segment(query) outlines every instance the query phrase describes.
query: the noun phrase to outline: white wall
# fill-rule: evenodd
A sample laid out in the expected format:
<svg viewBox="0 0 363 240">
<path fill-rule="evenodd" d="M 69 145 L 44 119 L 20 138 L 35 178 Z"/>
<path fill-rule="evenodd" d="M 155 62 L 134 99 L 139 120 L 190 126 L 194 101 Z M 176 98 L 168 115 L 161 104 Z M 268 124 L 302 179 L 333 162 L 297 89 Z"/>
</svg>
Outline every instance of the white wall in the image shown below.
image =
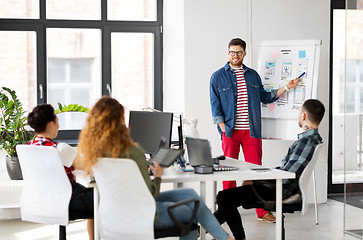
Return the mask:
<svg viewBox="0 0 363 240">
<path fill-rule="evenodd" d="M 326 108 L 326 114 L 319 128 L 319 130 L 324 142 L 328 143 L 329 121 L 328 115 L 329 109 L 329 55 L 330 33 L 330 0 L 324 0 L 319 1 L 309 0 L 305 1 L 293 0 L 289 1 L 279 0 L 270 1 L 265 0 L 261 1 L 252 1 L 253 16 L 252 23 L 252 38 L 253 42 L 257 43 L 263 40 L 288 40 L 311 39 L 321 39 L 323 43 L 321 47 L 317 97 L 321 101 L 323 102 Z M 327 197 L 327 164 L 328 148 L 325 148 L 325 156 L 324 161 L 319 162 L 317 166 L 318 172 L 316 180 L 319 191 L 318 198 L 318 202 L 325 202 Z M 276 127 L 285 136 L 289 139 L 296 139 L 295 133 L 292 135 L 284 131 L 286 125 L 292 126 L 296 125 L 296 121 L 290 120 L 270 120 L 263 121 L 263 128 L 267 130 L 272 125 Z M 253 61 L 255 66 L 257 66 L 257 53 Z M 257 44 L 254 44 L 254 52 L 257 52 Z"/>
<path fill-rule="evenodd" d="M 0 220 L 13 219 L 18 219 L 21 217 L 20 212 L 20 208 L 3 208 L 4 205 L 8 205 L 10 203 L 20 204 L 20 193 L 19 186 L 14 186 L 17 184 L 12 184 L 12 186 L 8 186 L 7 183 L 10 179 L 7 172 L 6 167 L 6 159 L 5 161 L 6 154 L 4 150 L 0 148 L 0 183 L 1 181 L 0 188 Z"/>
<path fill-rule="evenodd" d="M 211 141 L 214 155 L 222 153 L 219 141 L 219 135 L 212 121 L 209 100 L 209 82 L 211 74 L 216 70 L 224 65 L 228 59 L 227 52 L 227 45 L 230 39 L 234 37 L 248 37 L 248 29 L 241 27 L 248 19 L 244 1 L 234 0 L 223 1 L 221 0 L 204 0 L 200 1 L 184 0 L 164 0 L 164 100 L 165 110 L 176 111 L 180 109 L 181 102 L 184 103 L 182 110 L 186 118 L 198 117 L 198 129 L 201 137 L 210 139 Z M 185 41 L 181 44 L 170 44 L 176 37 L 172 34 L 176 34 Z M 171 22 L 176 23 L 178 17 L 184 19 L 184 25 L 180 26 L 170 24 Z M 240 9 L 241 14 L 230 14 L 230 5 L 235 9 Z M 179 55 L 173 55 L 181 49 L 185 51 Z M 175 61 L 179 63 L 181 57 L 184 63 L 175 64 Z M 183 95 L 180 99 L 180 94 L 183 90 Z M 169 15 L 168 11 L 175 13 Z M 177 6 L 173 6 L 175 1 Z M 174 83 L 169 85 L 169 81 Z M 171 97 L 167 99 L 167 94 Z M 180 89 L 183 82 L 184 84 Z"/>
<path fill-rule="evenodd" d="M 302 1 L 296 0 L 262 0 L 258 1 L 238 0 L 164 0 L 164 101 L 165 109 L 169 111 L 183 112 L 187 118 L 198 117 L 198 129 L 201 137 L 209 139 L 212 145 L 214 155 L 222 154 L 220 138 L 215 126 L 212 121 L 209 99 L 209 82 L 211 74 L 227 62 L 227 43 L 234 37 L 239 37 L 247 41 L 247 56 L 244 62 L 247 66 L 257 67 L 257 46 L 259 41 L 266 40 L 282 40 L 319 39 L 323 41 L 321 52 L 318 89 L 318 97 L 327 108 L 326 113 L 328 112 L 329 86 L 328 70 L 329 56 L 329 22 L 330 0 L 324 0 L 317 1 L 311 0 Z M 318 165 L 319 176 L 318 181 L 319 202 L 326 202 L 327 188 L 327 160 Z M 286 125 L 294 126 L 295 122 L 286 120 L 280 121 L 270 120 L 263 122 L 263 127 L 273 128 L 283 132 Z M 328 113 L 326 115 L 320 128 L 320 132 L 324 140 L 328 142 Z M 268 147 L 263 156 L 273 156 L 275 150 Z M 250 8 L 252 7 L 252 26 L 250 29 Z M 296 136 L 289 136 L 289 132 L 285 134 L 290 139 L 296 139 Z M 276 159 L 281 153 L 282 149 L 276 155 Z M 170 10 L 174 14 L 168 14 Z M 268 144 L 265 140 L 263 144 Z"/>
<path fill-rule="evenodd" d="M 164 17 L 163 34 L 165 39 L 163 43 L 164 47 L 163 57 L 164 67 L 164 104 L 164 111 L 168 111 L 180 114 L 181 113 L 185 113 L 185 71 L 185 63 L 184 28 L 184 0 L 166 0 L 164 3 Z"/>
</svg>

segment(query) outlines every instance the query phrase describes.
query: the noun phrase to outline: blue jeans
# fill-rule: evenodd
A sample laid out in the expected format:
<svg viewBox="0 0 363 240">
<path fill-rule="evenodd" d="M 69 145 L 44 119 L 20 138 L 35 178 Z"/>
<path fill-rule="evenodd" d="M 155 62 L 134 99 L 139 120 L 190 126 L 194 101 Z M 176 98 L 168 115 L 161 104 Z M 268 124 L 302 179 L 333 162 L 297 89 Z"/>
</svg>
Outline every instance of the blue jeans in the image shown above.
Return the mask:
<svg viewBox="0 0 363 240">
<path fill-rule="evenodd" d="M 218 240 L 225 240 L 228 238 L 228 234 L 224 231 L 217 220 L 210 211 L 207 207 L 204 202 L 194 190 L 190 189 L 185 189 L 181 188 L 164 192 L 161 192 L 156 200 L 156 208 L 157 218 L 154 224 L 155 229 L 162 229 L 170 227 L 175 226 L 170 217 L 167 211 L 168 206 L 169 206 L 176 202 L 192 198 L 198 199 L 200 203 L 196 218 L 196 221 L 200 223 L 212 236 Z M 194 203 L 189 203 L 191 204 L 181 206 L 174 209 L 175 217 L 180 221 L 185 223 L 188 222 L 191 216 Z M 185 240 L 196 240 L 198 233 L 196 229 L 189 234 L 183 237 L 180 237 L 180 239 Z"/>
</svg>

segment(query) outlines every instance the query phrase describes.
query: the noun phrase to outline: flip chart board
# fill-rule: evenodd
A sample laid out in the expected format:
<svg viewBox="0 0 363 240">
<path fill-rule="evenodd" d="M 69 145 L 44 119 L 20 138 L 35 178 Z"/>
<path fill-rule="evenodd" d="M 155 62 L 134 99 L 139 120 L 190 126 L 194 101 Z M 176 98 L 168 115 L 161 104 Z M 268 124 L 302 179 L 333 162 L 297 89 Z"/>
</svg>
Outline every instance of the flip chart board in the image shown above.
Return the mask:
<svg viewBox="0 0 363 240">
<path fill-rule="evenodd" d="M 258 50 L 258 65 L 257 70 L 261 77 L 264 88 L 268 91 L 282 87 L 290 80 L 300 76 L 301 73 L 305 72 L 296 88 L 284 93 L 276 102 L 269 104 L 262 104 L 261 109 L 263 118 L 273 118 L 296 119 L 302 104 L 307 99 L 316 97 L 318 76 L 321 40 L 297 40 L 293 41 L 264 41 L 260 43 Z"/>
</svg>

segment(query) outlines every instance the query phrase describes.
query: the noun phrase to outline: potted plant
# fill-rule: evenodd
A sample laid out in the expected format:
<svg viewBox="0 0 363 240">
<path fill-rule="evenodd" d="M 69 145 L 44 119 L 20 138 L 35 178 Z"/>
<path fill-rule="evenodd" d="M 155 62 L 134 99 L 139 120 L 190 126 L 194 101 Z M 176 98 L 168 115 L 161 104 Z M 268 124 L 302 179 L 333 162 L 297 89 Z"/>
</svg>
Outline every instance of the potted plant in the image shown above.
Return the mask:
<svg viewBox="0 0 363 240">
<path fill-rule="evenodd" d="M 17 97 L 15 91 L 5 87 L 0 88 L 0 149 L 4 149 L 7 155 L 6 158 L 6 163 L 7 169 L 10 179 L 15 180 L 22 180 L 22 175 L 20 165 L 17 157 L 16 146 L 18 144 L 26 144 L 31 136 L 32 138 L 32 133 L 26 130 L 24 126 L 27 126 L 26 117 L 23 116 L 25 112 L 23 108 L 21 103 Z"/>
<path fill-rule="evenodd" d="M 55 111 L 59 120 L 59 129 L 62 130 L 78 130 L 83 128 L 86 121 L 86 119 L 90 110 L 89 108 L 76 104 L 63 105 L 60 103 L 58 103 L 58 107 Z"/>
</svg>

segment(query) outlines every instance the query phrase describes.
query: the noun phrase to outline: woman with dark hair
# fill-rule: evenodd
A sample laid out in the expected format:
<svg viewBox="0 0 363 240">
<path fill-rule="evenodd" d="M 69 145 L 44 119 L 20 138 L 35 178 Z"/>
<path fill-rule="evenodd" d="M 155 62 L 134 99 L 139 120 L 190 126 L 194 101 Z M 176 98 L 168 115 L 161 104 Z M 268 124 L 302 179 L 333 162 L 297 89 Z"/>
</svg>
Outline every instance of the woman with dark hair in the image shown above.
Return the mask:
<svg viewBox="0 0 363 240">
<path fill-rule="evenodd" d="M 36 138 L 28 143 L 29 145 L 50 146 L 57 148 L 58 142 L 52 140 L 57 137 L 59 126 L 58 119 L 54 111 L 54 108 L 49 104 L 40 104 L 34 108 L 28 115 L 27 120 L 29 125 L 35 130 L 36 134 Z M 76 219 L 83 218 L 88 219 L 87 224 L 87 229 L 90 240 L 93 239 L 94 232 L 93 215 L 93 191 L 84 191 L 86 188 L 79 184 L 74 181 L 72 172 L 74 169 L 73 165 L 69 167 L 64 167 L 72 186 L 72 195 L 69 206 L 69 216 Z"/>
<path fill-rule="evenodd" d="M 145 154 L 129 136 L 129 131 L 125 124 L 124 109 L 122 105 L 116 100 L 110 97 L 104 96 L 93 106 L 86 121 L 86 125 L 81 132 L 79 144 L 77 149 L 79 154 L 77 160 L 80 166 L 89 173 L 92 173 L 92 168 L 97 162 L 97 158 L 105 157 L 120 158 L 128 158 L 136 162 L 140 170 L 145 182 L 156 201 L 156 219 L 154 223 L 155 229 L 161 229 L 174 226 L 173 222 L 170 218 L 167 211 L 167 207 L 176 202 L 191 198 L 196 198 L 201 202 L 197 213 L 196 220 L 212 235 L 218 240 L 233 240 L 220 226 L 218 222 L 200 197 L 191 189 L 177 189 L 160 193 L 160 189 L 161 177 L 163 173 L 163 168 L 155 162 L 153 169 L 154 179 L 151 181 L 148 171 L 148 163 L 145 158 Z M 176 216 L 179 221 L 186 222 L 190 219 L 194 202 L 189 205 L 180 207 L 176 209 Z M 180 239 L 188 240 L 197 239 L 198 231 L 194 231 Z M 117 172 L 111 173 L 109 174 L 118 174 Z"/>
</svg>

